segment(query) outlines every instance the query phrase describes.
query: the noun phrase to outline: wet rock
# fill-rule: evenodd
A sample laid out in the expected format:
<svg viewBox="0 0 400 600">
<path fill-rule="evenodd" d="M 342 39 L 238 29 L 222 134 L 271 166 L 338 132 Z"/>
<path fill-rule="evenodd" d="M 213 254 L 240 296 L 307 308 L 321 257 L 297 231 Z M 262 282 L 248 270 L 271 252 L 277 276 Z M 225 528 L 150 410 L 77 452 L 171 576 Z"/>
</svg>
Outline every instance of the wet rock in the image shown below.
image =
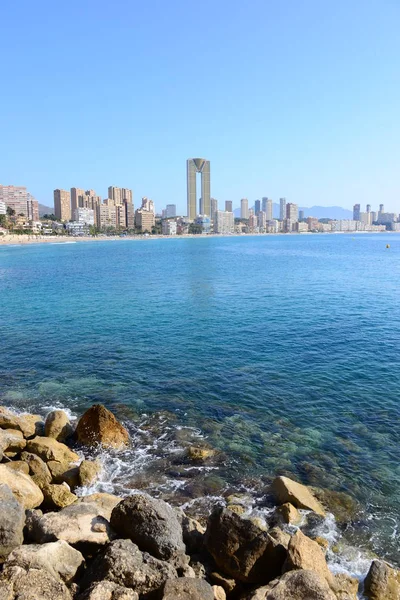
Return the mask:
<svg viewBox="0 0 400 600">
<path fill-rule="evenodd" d="M 237 504 L 228 504 L 226 508 L 231 511 L 239 515 L 243 515 L 246 511 L 246 509 L 243 505 Z"/>
<path fill-rule="evenodd" d="M 26 439 L 40 434 L 43 429 L 43 422 L 41 417 L 37 415 L 23 414 L 18 415 L 4 407 L 0 407 L 0 429 L 16 429 L 22 432 Z"/>
<path fill-rule="evenodd" d="M 30 568 L 26 569 L 16 566 L 11 566 L 4 569 L 0 576 L 0 600 L 72 600 L 72 597 L 68 589 L 62 581 L 53 577 L 45 570 Z"/>
<path fill-rule="evenodd" d="M 140 549 L 149 552 L 154 556 L 161 559 L 168 560 L 179 555 L 185 555 L 185 546 L 183 542 L 182 527 L 173 508 L 163 501 L 154 499 L 144 494 L 139 494 L 125 498 L 113 510 L 110 523 L 114 530 L 122 537 L 129 538 L 138 545 Z"/>
<path fill-rule="evenodd" d="M 28 452 L 21 452 L 21 460 L 25 462 L 28 467 L 29 473 L 33 481 L 42 489 L 44 485 L 50 484 L 52 480 L 52 476 L 48 467 L 44 461 L 40 457 L 35 454 Z"/>
<path fill-rule="evenodd" d="M 140 595 L 149 593 L 159 589 L 167 579 L 172 579 L 177 577 L 176 571 L 172 565 L 166 562 L 158 560 L 146 552 L 142 553 L 136 544 L 129 540 L 115 540 L 108 545 L 103 552 L 96 557 L 87 572 L 82 583 L 82 588 L 89 588 L 94 582 L 106 580 L 134 590 Z"/>
<path fill-rule="evenodd" d="M 14 471 L 10 469 L 4 464 L 0 464 L 0 483 L 8 486 L 18 501 L 26 508 L 34 508 L 39 506 L 43 501 L 44 497 L 40 489 L 29 476 L 19 471 Z"/>
<path fill-rule="evenodd" d="M 337 600 L 335 595 L 330 588 L 327 582 L 316 573 L 312 571 L 302 570 L 287 572 L 281 577 L 273 581 L 268 585 L 258 589 L 244 596 L 241 600 Z"/>
<path fill-rule="evenodd" d="M 187 455 L 189 459 L 195 462 L 203 462 L 207 459 L 215 456 L 216 452 L 214 449 L 207 447 L 194 446 L 190 446 L 187 450 Z"/>
<path fill-rule="evenodd" d="M 115 507 L 121 502 L 121 498 L 111 494 L 105 493 L 95 493 L 78 499 L 77 503 L 95 504 L 97 510 L 99 515 L 110 521 L 112 512 Z"/>
<path fill-rule="evenodd" d="M 79 466 L 73 466 L 69 463 L 64 463 L 56 461 L 49 461 L 47 465 L 51 474 L 53 482 L 59 484 L 63 483 L 67 483 L 72 490 L 79 486 Z"/>
<path fill-rule="evenodd" d="M 23 545 L 13 551 L 9 556 L 5 564 L 5 568 L 12 566 L 17 566 L 27 570 L 31 568 L 45 570 L 56 579 L 60 579 L 68 584 L 72 582 L 76 575 L 78 570 L 84 562 L 82 554 L 64 541 L 56 541 L 58 542 L 47 543 L 39 545 Z"/>
<path fill-rule="evenodd" d="M 318 537 L 313 538 L 315 542 L 317 542 L 320 547 L 325 551 L 327 550 L 329 546 L 329 542 L 327 539 L 320 536 L 316 536 Z"/>
<path fill-rule="evenodd" d="M 48 414 L 45 423 L 45 437 L 53 438 L 60 442 L 64 442 L 73 435 L 73 428 L 68 417 L 64 411 L 60 410 L 54 410 Z"/>
<path fill-rule="evenodd" d="M 337 600 L 357 600 L 358 596 L 357 596 L 359 585 L 359 581 L 345 574 L 338 574 L 334 576 L 334 583 L 332 586 L 332 588 L 335 593 Z"/>
<path fill-rule="evenodd" d="M 103 581 L 95 584 L 85 592 L 78 596 L 77 600 L 140 600 L 137 592 L 109 581 Z"/>
<path fill-rule="evenodd" d="M 72 504 L 77 500 L 77 496 L 70 491 L 66 484 L 47 484 L 42 487 L 42 491 L 44 496 L 44 506 L 49 509 L 57 509 L 66 507 Z"/>
<path fill-rule="evenodd" d="M 23 543 L 23 531 L 25 523 L 25 512 L 22 504 L 18 502 L 8 485 L 0 484 L 0 563 L 18 546 Z"/>
<path fill-rule="evenodd" d="M 400 597 L 400 572 L 390 567 L 387 563 L 375 559 L 372 563 L 364 583 L 364 595 L 370 600 L 398 600 Z"/>
<path fill-rule="evenodd" d="M 297 569 L 314 571 L 327 581 L 331 585 L 333 585 L 334 579 L 332 574 L 329 570 L 326 561 L 324 552 L 318 544 L 306 536 L 299 530 L 291 537 L 288 547 L 287 556 L 283 569 L 284 572 L 291 571 Z"/>
<path fill-rule="evenodd" d="M 89 544 L 99 546 L 103 545 L 115 538 L 115 534 L 110 526 L 109 522 L 105 518 L 101 516 L 99 510 L 94 503 L 75 503 L 57 512 L 52 512 L 41 515 L 36 512 L 31 512 L 27 518 L 27 526 L 29 530 L 30 539 L 40 544 L 53 541 L 63 540 L 72 545 L 79 544 Z"/>
<path fill-rule="evenodd" d="M 88 487 L 94 483 L 98 478 L 101 472 L 102 468 L 100 462 L 96 461 L 83 460 L 79 467 L 79 485 L 81 486 Z"/>
<path fill-rule="evenodd" d="M 93 406 L 85 412 L 79 421 L 76 430 L 76 436 L 79 443 L 88 447 L 99 445 L 106 447 L 120 449 L 128 445 L 130 440 L 128 431 L 122 425 L 115 417 L 115 416 L 102 405 L 98 404 Z"/>
<path fill-rule="evenodd" d="M 342 492 L 337 492 L 332 490 L 316 488 L 312 488 L 313 492 L 317 498 L 328 510 L 334 514 L 337 522 L 342 523 L 347 523 L 355 518 L 360 508 L 356 500 L 352 498 L 349 494 Z"/>
<path fill-rule="evenodd" d="M 205 545 L 222 572 L 244 582 L 253 583 L 266 583 L 280 574 L 286 557 L 286 549 L 267 532 L 262 530 L 250 521 L 239 516 L 226 509 L 216 508 L 209 519 L 205 539 Z"/>
<path fill-rule="evenodd" d="M 54 461 L 64 464 L 66 466 L 79 460 L 79 456 L 65 445 L 52 438 L 44 437 L 36 437 L 33 439 L 28 441 L 26 448 L 27 451 L 37 455 L 45 462 Z"/>
<path fill-rule="evenodd" d="M 325 512 L 322 506 L 307 487 L 292 480 L 287 477 L 283 477 L 281 476 L 274 479 L 271 485 L 271 490 L 280 504 L 289 503 L 296 507 L 313 511 L 321 516 L 325 516 Z"/>
<path fill-rule="evenodd" d="M 167 580 L 164 586 L 162 600 L 214 600 L 214 593 L 212 588 L 206 581 L 197 579 L 185 578 L 181 578 L 177 579 Z"/>
<path fill-rule="evenodd" d="M 182 523 L 183 540 L 186 547 L 186 552 L 189 554 L 195 554 L 201 552 L 203 546 L 204 536 L 206 529 L 203 525 L 196 520 L 183 514 Z"/>
<path fill-rule="evenodd" d="M 278 519 L 287 524 L 292 524 L 296 525 L 301 522 L 302 518 L 298 510 L 290 503 L 288 502 L 281 505 L 276 509 L 275 513 Z"/>
<path fill-rule="evenodd" d="M 29 467 L 24 461 L 20 460 L 14 460 L 16 461 L 11 461 L 7 463 L 5 463 L 5 466 L 13 471 L 18 471 L 23 473 L 27 475 L 29 475 Z"/>
</svg>

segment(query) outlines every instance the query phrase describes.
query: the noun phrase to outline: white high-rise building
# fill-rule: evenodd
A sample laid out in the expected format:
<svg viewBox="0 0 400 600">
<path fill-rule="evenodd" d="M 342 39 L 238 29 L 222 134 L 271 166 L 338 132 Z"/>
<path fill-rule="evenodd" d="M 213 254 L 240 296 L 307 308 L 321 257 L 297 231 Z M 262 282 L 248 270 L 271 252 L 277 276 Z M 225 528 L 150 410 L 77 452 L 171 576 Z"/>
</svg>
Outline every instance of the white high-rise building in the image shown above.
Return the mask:
<svg viewBox="0 0 400 600">
<path fill-rule="evenodd" d="M 233 212 L 225 211 L 217 211 L 216 214 L 214 226 L 214 232 L 220 234 L 229 234 L 234 232 L 234 216 Z"/>
<path fill-rule="evenodd" d="M 94 225 L 95 221 L 94 211 L 93 209 L 83 208 L 77 207 L 79 208 L 74 209 L 73 215 L 73 219 L 75 222 L 82 223 L 88 225 Z"/>
<path fill-rule="evenodd" d="M 241 218 L 244 219 L 248 219 L 249 217 L 248 199 L 247 198 L 243 198 L 242 200 L 241 198 Z"/>
<path fill-rule="evenodd" d="M 258 214 L 258 225 L 260 232 L 265 232 L 266 228 L 267 219 L 266 218 L 266 214 L 264 211 L 260 211 Z"/>
</svg>

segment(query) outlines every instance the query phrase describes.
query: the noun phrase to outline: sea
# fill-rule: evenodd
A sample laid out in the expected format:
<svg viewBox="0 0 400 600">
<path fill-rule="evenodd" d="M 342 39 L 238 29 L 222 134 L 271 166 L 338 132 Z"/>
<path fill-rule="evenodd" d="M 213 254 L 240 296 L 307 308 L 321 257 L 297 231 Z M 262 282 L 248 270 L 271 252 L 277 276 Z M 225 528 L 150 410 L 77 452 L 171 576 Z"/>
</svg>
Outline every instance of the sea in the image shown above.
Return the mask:
<svg viewBox="0 0 400 600">
<path fill-rule="evenodd" d="M 103 403 L 127 425 L 133 438 L 132 448 L 122 453 L 102 452 L 103 475 L 95 487 L 81 492 L 103 491 L 127 495 L 141 489 L 183 507 L 190 512 L 206 512 L 232 494 L 248 513 L 267 518 L 272 506 L 268 490 L 274 475 L 286 475 L 316 488 L 334 491 L 340 505 L 350 512 L 341 522 L 330 514 L 318 529 L 329 541 L 330 567 L 363 577 L 374 554 L 400 567 L 400 234 L 382 234 L 330 234 L 211 237 L 164 239 L 119 239 L 88 242 L 0 246 L 0 403 L 18 410 L 33 411 L 44 415 L 54 408 L 64 408 L 73 419 L 94 403 Z M 200 464 L 188 460 L 187 448 L 200 445 L 212 449 L 215 455 Z"/>
</svg>

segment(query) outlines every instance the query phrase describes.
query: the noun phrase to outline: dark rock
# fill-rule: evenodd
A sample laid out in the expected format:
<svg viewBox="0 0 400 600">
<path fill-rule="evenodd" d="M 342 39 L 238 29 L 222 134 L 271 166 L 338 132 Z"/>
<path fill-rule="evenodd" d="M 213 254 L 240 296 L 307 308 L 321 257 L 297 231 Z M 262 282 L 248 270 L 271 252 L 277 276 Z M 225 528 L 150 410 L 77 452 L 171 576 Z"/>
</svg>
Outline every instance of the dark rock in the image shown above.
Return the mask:
<svg viewBox="0 0 400 600">
<path fill-rule="evenodd" d="M 112 513 L 110 523 L 114 530 L 123 538 L 129 538 L 138 545 L 140 549 L 148 552 L 159 559 L 168 560 L 177 556 L 185 554 L 185 547 L 183 540 L 182 527 L 173 508 L 163 501 L 154 499 L 144 494 L 138 494 L 126 498 L 115 507 Z"/>
<path fill-rule="evenodd" d="M 0 561 L 3 561 L 14 549 L 23 543 L 23 530 L 25 522 L 25 512 L 23 507 L 16 499 L 10 488 L 4 484 L 0 484 Z"/>
<path fill-rule="evenodd" d="M 212 588 L 208 583 L 203 580 L 188 578 L 178 578 L 180 579 L 167 580 L 164 586 L 162 600 L 214 600 L 214 593 Z"/>
<path fill-rule="evenodd" d="M 203 548 L 204 536 L 206 528 L 201 525 L 198 521 L 188 516 L 183 515 L 182 522 L 183 540 L 186 547 L 186 552 L 189 554 L 196 554 L 202 551 Z"/>
<path fill-rule="evenodd" d="M 100 445 L 104 447 L 121 448 L 128 445 L 130 440 L 128 431 L 122 425 L 115 417 L 115 416 L 102 405 L 98 404 L 93 406 L 85 412 L 79 421 L 76 430 L 76 438 L 80 444 L 91 447 L 91 446 Z"/>
<path fill-rule="evenodd" d="M 216 508 L 210 517 L 205 537 L 205 545 L 222 572 L 244 582 L 266 584 L 280 574 L 286 557 L 286 549 L 281 543 L 249 520 L 242 518 L 237 514 L 225 509 Z"/>
</svg>

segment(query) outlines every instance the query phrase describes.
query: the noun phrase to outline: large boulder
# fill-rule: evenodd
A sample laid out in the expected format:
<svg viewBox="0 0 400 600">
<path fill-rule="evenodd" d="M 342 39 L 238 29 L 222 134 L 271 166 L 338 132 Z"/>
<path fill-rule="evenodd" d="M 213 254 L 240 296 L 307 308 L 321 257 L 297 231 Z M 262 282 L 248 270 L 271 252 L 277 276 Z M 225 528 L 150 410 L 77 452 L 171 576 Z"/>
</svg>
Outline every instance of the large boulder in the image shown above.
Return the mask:
<svg viewBox="0 0 400 600">
<path fill-rule="evenodd" d="M 121 498 L 112 494 L 100 492 L 81 497 L 77 501 L 78 503 L 95 504 L 97 510 L 99 515 L 110 521 L 112 512 L 115 507 L 121 502 Z"/>
<path fill-rule="evenodd" d="M 27 524 L 32 541 L 42 544 L 48 542 L 63 540 L 72 545 L 79 544 L 89 544 L 100 546 L 105 544 L 116 537 L 108 522 L 100 513 L 100 511 L 94 503 L 75 503 L 57 512 L 50 512 L 43 515 L 33 512 L 27 517 Z"/>
<path fill-rule="evenodd" d="M 331 587 L 334 592 L 336 596 L 337 600 L 357 600 L 358 596 L 359 583 L 358 579 L 353 578 L 349 575 L 342 573 L 334 575 L 334 583 Z"/>
<path fill-rule="evenodd" d="M 128 432 L 110 411 L 106 409 L 102 404 L 94 405 L 83 414 L 78 423 L 76 430 L 76 436 L 79 443 L 88 447 L 99 445 L 104 447 L 120 449 L 128 445 L 130 440 Z"/>
<path fill-rule="evenodd" d="M 279 503 L 279 504 L 290 503 L 297 508 L 310 510 L 322 516 L 325 516 L 325 512 L 322 506 L 307 487 L 288 478 L 282 476 L 274 479 L 271 486 L 271 490 Z"/>
<path fill-rule="evenodd" d="M 25 512 L 22 504 L 18 502 L 11 490 L 6 484 L 0 484 L 0 563 L 17 547 L 23 543 L 23 530 L 25 523 Z"/>
<path fill-rule="evenodd" d="M 110 523 L 114 530 L 123 538 L 129 538 L 138 545 L 140 549 L 148 552 L 159 559 L 168 560 L 177 556 L 185 554 L 185 547 L 183 540 L 182 527 L 173 508 L 163 501 L 154 499 L 144 493 L 125 498 L 113 510 Z"/>
<path fill-rule="evenodd" d="M 364 583 L 364 595 L 370 600 L 399 600 L 400 596 L 400 572 L 392 568 L 385 562 L 378 560 L 374 560 L 372 563 Z"/>
<path fill-rule="evenodd" d="M 313 571 L 301 570 L 287 572 L 281 577 L 273 581 L 268 585 L 257 589 L 245 596 L 242 600 L 337 600 L 335 595 L 330 588 L 326 580 Z"/>
<path fill-rule="evenodd" d="M 44 497 L 44 507 L 47 509 L 57 509 L 66 507 L 72 504 L 77 500 L 77 496 L 70 491 L 69 487 L 65 484 L 50 484 L 43 486 L 42 490 Z"/>
<path fill-rule="evenodd" d="M 37 415 L 27 414 L 17 414 L 4 407 L 0 407 L 0 429 L 16 429 L 22 432 L 25 438 L 29 438 L 40 434 L 43 428 L 43 422 L 41 417 Z"/>
<path fill-rule="evenodd" d="M 323 578 L 332 586 L 334 582 L 334 578 L 327 565 L 324 552 L 318 543 L 305 536 L 299 529 L 291 538 L 288 547 L 286 562 L 283 567 L 284 572 L 291 571 L 296 569 L 313 571 L 317 573 Z"/>
<path fill-rule="evenodd" d="M 56 579 L 60 579 L 66 583 L 71 583 L 74 579 L 78 570 L 84 562 L 82 554 L 64 541 L 60 541 L 38 545 L 23 545 L 13 551 L 9 556 L 5 564 L 5 568 L 12 566 L 17 566 L 27 570 L 31 568 L 45 570 Z"/>
<path fill-rule="evenodd" d="M 64 444 L 52 438 L 44 437 L 36 437 L 33 439 L 28 441 L 26 448 L 27 451 L 36 454 L 45 462 L 54 461 L 66 465 L 79 461 L 79 456 Z"/>
<path fill-rule="evenodd" d="M 141 552 L 138 547 L 130 540 L 115 540 L 108 545 L 103 552 L 95 558 L 82 582 L 82 589 L 91 587 L 94 582 L 106 580 L 134 590 L 140 595 L 144 595 L 159 589 L 167 579 L 177 578 L 177 572 L 171 564 L 157 559 L 145 552 Z"/>
<path fill-rule="evenodd" d="M 79 486 L 79 467 L 77 466 L 71 465 L 71 463 L 63 463 L 56 461 L 51 460 L 47 464 L 50 472 L 54 483 L 60 484 L 63 483 L 67 483 L 71 489 L 73 489 Z"/>
<path fill-rule="evenodd" d="M 21 460 L 25 462 L 29 469 L 29 473 L 33 481 L 42 489 L 46 485 L 50 484 L 52 480 L 52 475 L 47 465 L 40 457 L 35 454 L 28 452 L 21 452 Z"/>
<path fill-rule="evenodd" d="M 286 557 L 286 550 L 283 544 L 268 532 L 259 528 L 256 524 L 226 509 L 216 508 L 211 515 L 209 519 L 205 536 L 205 545 L 208 550 L 223 573 L 227 574 L 242 582 L 263 584 L 269 582 L 280 574 Z"/>
<path fill-rule="evenodd" d="M 4 484 L 8 486 L 18 501 L 22 504 L 24 508 L 34 508 L 39 506 L 43 501 L 43 494 L 38 486 L 33 481 L 30 476 L 18 471 L 13 471 L 4 464 L 0 464 L 0 484 Z"/>
<path fill-rule="evenodd" d="M 21 431 L 17 429 L 12 429 L 10 428 L 6 430 L 0 430 L 0 446 L 3 450 L 4 454 L 9 457 L 13 457 L 20 453 L 24 449 L 26 445 L 26 441 Z"/>
<path fill-rule="evenodd" d="M 60 442 L 64 442 L 73 435 L 73 428 L 68 417 L 64 411 L 60 410 L 54 410 L 48 414 L 45 423 L 45 436 L 48 437 L 53 438 Z"/>
<path fill-rule="evenodd" d="M 82 487 L 88 487 L 92 485 L 98 478 L 102 469 L 102 464 L 98 461 L 83 460 L 79 467 L 78 479 L 79 477 L 79 485 Z"/>
<path fill-rule="evenodd" d="M 32 568 L 25 569 L 18 566 L 9 566 L 3 570 L 0 576 L 0 600 L 72 600 L 72 597 L 66 585 L 60 579 L 52 577 L 47 570 Z"/>
<path fill-rule="evenodd" d="M 115 583 L 106 581 L 96 583 L 83 593 L 84 594 L 79 595 L 77 600 L 140 600 L 137 592 L 125 587 L 123 587 Z"/>
<path fill-rule="evenodd" d="M 8 462 L 7 463 L 6 461 L 5 466 L 13 471 L 18 471 L 23 473 L 27 475 L 29 475 L 29 467 L 26 462 L 25 462 L 21 460 L 13 460 Z"/>
<path fill-rule="evenodd" d="M 214 600 L 214 593 L 212 587 L 205 581 L 200 579 L 186 578 L 178 578 L 180 579 L 166 580 L 163 591 L 162 600 Z"/>
</svg>

